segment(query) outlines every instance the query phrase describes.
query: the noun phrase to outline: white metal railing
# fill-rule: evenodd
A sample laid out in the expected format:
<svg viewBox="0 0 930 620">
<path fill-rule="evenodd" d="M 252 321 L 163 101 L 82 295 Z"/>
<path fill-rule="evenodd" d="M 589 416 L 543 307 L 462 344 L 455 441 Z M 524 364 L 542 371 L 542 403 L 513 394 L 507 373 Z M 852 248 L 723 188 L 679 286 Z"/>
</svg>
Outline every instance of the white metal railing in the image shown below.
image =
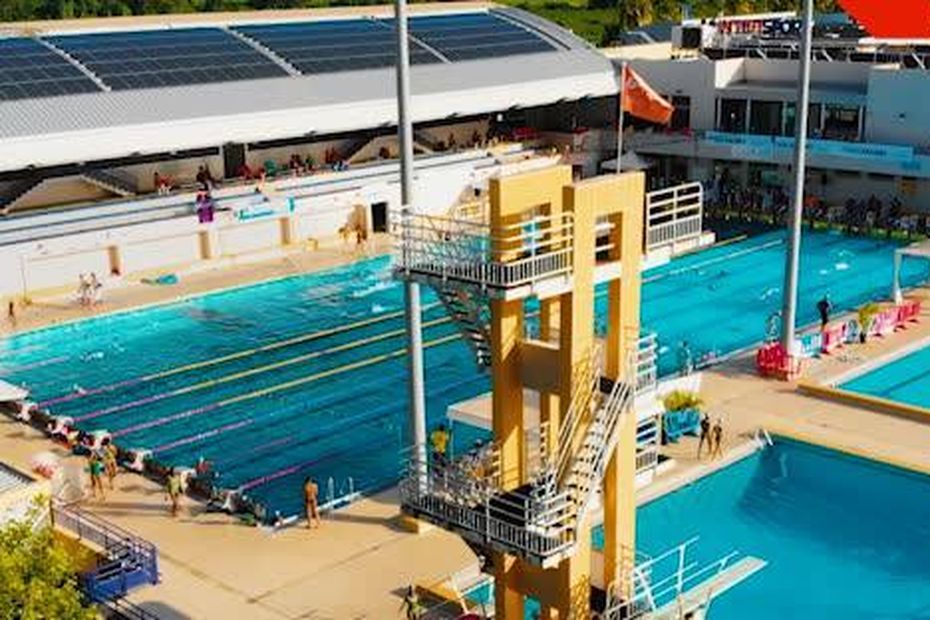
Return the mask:
<svg viewBox="0 0 930 620">
<path fill-rule="evenodd" d="M 543 426 L 523 462 L 525 479 L 530 483 L 517 490 L 505 489 L 502 483 L 512 473 L 502 471 L 498 446 L 492 444 L 449 462 L 439 462 L 414 454 L 400 485 L 402 501 L 405 509 L 462 532 L 467 538 L 503 547 L 513 553 L 544 558 L 566 551 L 585 533 L 579 529 L 615 446 L 621 417 L 630 408 L 634 391 L 630 383 L 619 381 L 601 386 L 599 355 L 592 354 L 578 371 L 576 396 L 572 402 L 574 408 L 561 427 L 555 454 L 551 459 L 547 454 L 548 428 Z"/>
<path fill-rule="evenodd" d="M 490 287 L 503 288 L 528 284 L 540 279 L 570 272 L 572 268 L 573 218 L 571 212 L 554 215 L 535 215 L 495 229 L 493 236 L 489 224 L 467 219 L 456 219 L 408 212 L 395 220 L 395 248 L 400 269 L 408 274 L 413 272 Z"/>
<path fill-rule="evenodd" d="M 615 583 L 610 589 L 609 601 L 604 616 L 607 620 L 618 620 L 643 616 L 681 599 L 692 588 L 725 571 L 739 554 L 734 551 L 707 563 L 702 563 L 688 557 L 689 550 L 700 538 L 694 537 L 670 549 L 658 556 L 639 562 L 626 576 L 630 581 L 628 587 L 624 589 L 618 588 Z M 625 600 L 621 600 L 618 590 L 629 593 Z"/>
<path fill-rule="evenodd" d="M 640 336 L 638 340 L 636 363 L 636 389 L 637 393 L 643 393 L 653 389 L 657 386 L 658 378 L 658 337 L 656 332 L 649 332 Z"/>
<path fill-rule="evenodd" d="M 698 181 L 651 192 L 646 194 L 646 250 L 650 251 L 666 245 L 700 236 L 703 228 L 703 187 Z"/>
</svg>

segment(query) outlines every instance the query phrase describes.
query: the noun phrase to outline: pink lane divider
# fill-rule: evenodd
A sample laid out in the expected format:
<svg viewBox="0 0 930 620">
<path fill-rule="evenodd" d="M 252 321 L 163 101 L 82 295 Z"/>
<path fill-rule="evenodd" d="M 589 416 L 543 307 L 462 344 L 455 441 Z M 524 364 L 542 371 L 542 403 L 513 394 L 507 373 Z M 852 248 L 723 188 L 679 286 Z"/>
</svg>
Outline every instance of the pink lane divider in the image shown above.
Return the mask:
<svg viewBox="0 0 930 620">
<path fill-rule="evenodd" d="M 65 395 L 38 402 L 39 406 L 45 408 L 52 405 L 68 402 L 85 397 L 104 393 L 131 386 L 142 382 L 147 378 L 143 377 L 136 377 L 115 383 L 80 391 L 76 391 Z"/>
<path fill-rule="evenodd" d="M 21 365 L 0 368 L 0 376 L 4 376 L 11 373 L 34 369 L 66 361 L 71 358 L 68 356 L 61 356 L 57 357 Z"/>
<path fill-rule="evenodd" d="M 160 426 L 175 421 L 195 416 L 220 408 L 223 403 L 216 403 L 166 416 L 149 421 L 130 426 L 112 433 L 112 437 L 116 438 L 124 436 L 128 434 Z"/>
<path fill-rule="evenodd" d="M 171 391 L 120 404 L 105 408 L 99 409 L 83 415 L 75 417 L 75 422 L 81 422 L 93 419 L 120 411 L 156 402 L 175 395 L 176 391 Z"/>
<path fill-rule="evenodd" d="M 232 423 L 213 429 L 206 431 L 158 446 L 152 449 L 153 454 L 166 451 L 171 449 L 196 442 L 222 433 L 240 429 L 253 423 L 255 419 L 248 419 Z"/>
</svg>

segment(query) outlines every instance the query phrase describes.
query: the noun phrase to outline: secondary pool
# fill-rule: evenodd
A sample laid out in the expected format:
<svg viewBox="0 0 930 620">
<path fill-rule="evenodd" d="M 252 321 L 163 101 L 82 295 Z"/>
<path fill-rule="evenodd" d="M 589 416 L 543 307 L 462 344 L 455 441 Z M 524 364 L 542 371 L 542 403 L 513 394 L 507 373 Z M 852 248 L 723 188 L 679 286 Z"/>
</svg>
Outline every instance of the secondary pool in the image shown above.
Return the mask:
<svg viewBox="0 0 930 620">
<path fill-rule="evenodd" d="M 775 445 L 675 492 L 648 503 L 638 510 L 637 549 L 652 557 L 694 536 L 701 537 L 691 552 L 698 563 L 708 563 L 734 550 L 769 561 L 767 567 L 712 602 L 709 616 L 715 620 L 856 619 L 914 619 L 930 617 L 930 559 L 923 543 L 930 535 L 930 478 L 806 444 L 777 440 Z M 595 546 L 600 542 L 596 531 Z"/>
<path fill-rule="evenodd" d="M 239 488 L 271 508 L 289 515 L 300 511 L 302 478 L 312 474 L 325 488 L 331 478 L 335 491 L 366 490 L 382 488 L 398 479 L 407 405 L 401 286 L 391 279 L 389 259 L 379 258 L 337 269 L 265 283 L 135 312 L 112 315 L 23 334 L 0 341 L 0 377 L 29 386 L 34 396 L 58 414 L 72 416 L 81 428 L 110 430 L 122 447 L 151 449 L 163 463 L 190 466 L 200 455 L 214 463 L 222 487 Z M 660 372 L 676 371 L 678 343 L 686 338 L 694 352 L 728 353 L 762 340 L 766 317 L 780 306 L 784 236 L 776 231 L 681 258 L 645 273 L 642 317 L 645 328 L 658 331 L 661 347 Z M 804 322 L 815 321 L 815 302 L 828 288 L 838 309 L 848 309 L 890 291 L 893 243 L 824 233 L 806 233 L 803 242 L 799 317 Z M 424 288 L 428 424 L 439 423 L 449 404 L 487 391 L 488 382 L 433 295 Z M 924 262 L 906 262 L 902 282 L 912 285 L 928 277 Z M 461 430 L 454 439 L 457 447 L 470 445 L 479 432 Z M 606 300 L 599 292 L 599 311 L 603 317 Z"/>
<path fill-rule="evenodd" d="M 930 409 L 930 346 L 926 346 L 847 381 L 838 386 L 843 389 Z"/>
</svg>

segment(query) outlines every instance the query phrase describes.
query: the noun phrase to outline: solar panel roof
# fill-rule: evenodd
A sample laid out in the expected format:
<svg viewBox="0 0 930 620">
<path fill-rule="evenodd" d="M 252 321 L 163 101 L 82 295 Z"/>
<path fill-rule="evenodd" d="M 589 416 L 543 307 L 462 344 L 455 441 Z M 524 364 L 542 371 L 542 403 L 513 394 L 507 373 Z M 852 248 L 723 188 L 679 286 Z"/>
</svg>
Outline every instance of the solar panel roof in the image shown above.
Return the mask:
<svg viewBox="0 0 930 620">
<path fill-rule="evenodd" d="M 132 31 L 102 31 L 32 37 L 0 38 L 0 100 L 31 99 L 68 94 L 145 89 L 253 80 L 302 74 L 307 76 L 393 67 L 396 56 L 395 24 L 393 18 L 371 16 L 296 22 L 259 23 L 234 26 L 184 26 Z M 541 53 L 573 48 L 558 40 L 558 34 L 544 34 L 545 27 L 505 15 L 503 10 L 416 15 L 409 19 L 411 61 L 415 66 Z"/>
<path fill-rule="evenodd" d="M 393 66 L 396 58 L 396 39 L 393 24 L 383 20 L 363 20 L 355 19 L 247 26 L 237 27 L 237 31 L 261 43 L 305 74 L 347 71 Z M 440 58 L 414 41 L 410 47 L 411 64 L 439 62 Z"/>
<path fill-rule="evenodd" d="M 186 28 L 173 30 L 101 33 L 49 37 L 48 41 L 65 51 L 89 69 L 114 90 L 139 89 L 192 84 L 246 80 L 286 76 L 287 72 L 276 64 L 272 59 L 227 32 L 217 28 Z"/>
<path fill-rule="evenodd" d="M 13 100 L 100 91 L 96 83 L 66 59 L 32 38 L 8 38 L 0 40 L 0 100 Z"/>
<path fill-rule="evenodd" d="M 556 51 L 554 46 L 533 32 L 499 17 L 485 13 L 457 14 L 413 17 L 410 21 L 410 31 L 414 36 L 439 52 L 451 61 L 458 61 L 523 54 Z"/>
</svg>

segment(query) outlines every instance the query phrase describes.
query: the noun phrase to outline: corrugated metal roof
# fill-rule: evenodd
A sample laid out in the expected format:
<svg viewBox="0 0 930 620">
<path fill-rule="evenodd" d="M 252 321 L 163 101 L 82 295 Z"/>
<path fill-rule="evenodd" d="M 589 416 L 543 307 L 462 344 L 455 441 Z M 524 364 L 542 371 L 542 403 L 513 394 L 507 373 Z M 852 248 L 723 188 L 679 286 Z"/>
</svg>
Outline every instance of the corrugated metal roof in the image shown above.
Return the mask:
<svg viewBox="0 0 930 620">
<path fill-rule="evenodd" d="M 394 106 L 395 79 L 393 67 L 368 70 L 143 90 L 95 93 L 0 103 L 0 170 L 12 170 L 31 165 L 39 166 L 217 145 L 227 142 L 244 142 L 367 129 L 396 122 Z M 496 12 L 558 42 L 558 51 L 440 64 L 416 65 L 411 72 L 415 122 L 420 122 L 553 103 L 558 101 L 604 96 L 618 92 L 615 71 L 609 60 L 588 44 L 558 26 L 518 10 L 501 9 Z"/>
</svg>

